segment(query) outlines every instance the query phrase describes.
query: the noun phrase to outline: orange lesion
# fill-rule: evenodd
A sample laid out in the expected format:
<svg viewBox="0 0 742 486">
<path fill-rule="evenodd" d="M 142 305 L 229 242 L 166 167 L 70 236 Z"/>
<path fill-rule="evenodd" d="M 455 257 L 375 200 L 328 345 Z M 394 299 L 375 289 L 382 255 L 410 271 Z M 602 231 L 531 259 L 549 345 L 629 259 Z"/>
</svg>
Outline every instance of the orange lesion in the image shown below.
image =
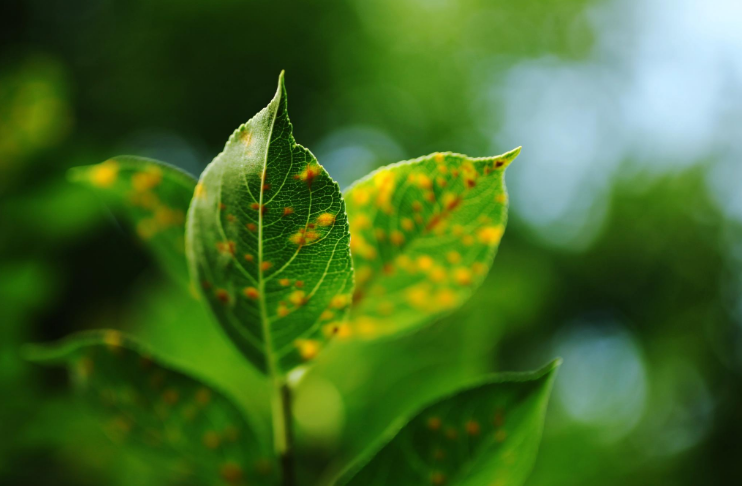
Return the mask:
<svg viewBox="0 0 742 486">
<path fill-rule="evenodd" d="M 255 202 L 250 205 L 251 209 L 255 210 L 260 212 L 260 214 L 264 214 L 266 213 L 268 209 L 266 205 Z"/>
<path fill-rule="evenodd" d="M 305 182 L 311 190 L 311 186 L 314 179 L 321 174 L 321 169 L 319 165 L 314 162 L 310 162 L 305 168 L 302 172 L 294 176 L 294 178 Z"/>
<path fill-rule="evenodd" d="M 323 213 L 317 217 L 317 225 L 324 227 L 330 226 L 334 224 L 336 216 L 334 214 L 328 213 Z"/>
<path fill-rule="evenodd" d="M 162 181 L 162 172 L 160 168 L 152 166 L 147 168 L 145 171 L 139 172 L 133 175 L 131 180 L 133 189 L 138 192 L 143 192 L 148 191 L 158 186 Z"/>
<path fill-rule="evenodd" d="M 236 244 L 234 241 L 228 240 L 229 241 L 217 242 L 216 244 L 216 248 L 218 252 L 224 255 L 235 256 Z"/>
<path fill-rule="evenodd" d="M 468 435 L 473 436 L 479 435 L 481 431 L 481 427 L 479 423 L 477 421 L 471 420 L 465 424 L 465 429 Z"/>
<path fill-rule="evenodd" d="M 285 207 L 283 211 L 282 216 L 288 216 L 294 213 L 294 209 L 291 207 Z"/>
<path fill-rule="evenodd" d="M 256 300 L 258 299 L 260 295 L 258 290 L 254 287 L 247 287 L 243 289 L 243 294 L 248 298 L 252 300 Z"/>
<path fill-rule="evenodd" d="M 220 475 L 225 482 L 232 485 L 236 485 L 241 483 L 243 478 L 243 471 L 241 467 L 236 463 L 230 461 L 223 464 L 220 468 Z"/>
<path fill-rule="evenodd" d="M 315 230 L 306 228 L 300 228 L 298 231 L 289 237 L 289 241 L 298 246 L 302 246 L 315 241 L 319 239 L 320 235 Z"/>
<path fill-rule="evenodd" d="M 223 304 L 229 304 L 231 300 L 231 296 L 227 290 L 222 288 L 217 288 L 219 289 L 216 289 L 214 294 L 216 299 L 222 303 Z"/>
</svg>

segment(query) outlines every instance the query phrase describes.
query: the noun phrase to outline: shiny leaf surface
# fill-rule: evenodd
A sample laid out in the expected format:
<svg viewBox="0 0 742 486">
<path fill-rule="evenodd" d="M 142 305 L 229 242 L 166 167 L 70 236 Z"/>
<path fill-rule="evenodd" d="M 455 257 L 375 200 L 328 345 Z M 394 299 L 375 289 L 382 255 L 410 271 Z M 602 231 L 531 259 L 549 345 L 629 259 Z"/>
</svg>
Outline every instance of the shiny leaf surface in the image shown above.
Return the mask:
<svg viewBox="0 0 742 486">
<path fill-rule="evenodd" d="M 349 232 L 344 202 L 338 187 L 309 151 L 295 142 L 288 116 L 286 91 L 282 74 L 276 95 L 267 107 L 233 133 L 224 149 L 205 170 L 196 189 L 187 225 L 187 251 L 193 274 L 220 323 L 249 360 L 266 374 L 279 376 L 314 357 L 329 340 L 344 332 L 344 320 L 351 298 L 353 276 L 349 247 Z"/>
<path fill-rule="evenodd" d="M 520 152 L 519 148 L 500 156 L 483 158 L 470 158 L 459 154 L 439 153 L 382 168 L 354 184 L 345 192 L 352 235 L 351 246 L 356 276 L 356 284 L 351 314 L 352 332 L 369 337 L 391 334 L 420 326 L 461 305 L 482 282 L 492 264 L 496 250 L 503 235 L 507 218 L 507 195 L 504 183 L 504 170 Z"/>
</svg>

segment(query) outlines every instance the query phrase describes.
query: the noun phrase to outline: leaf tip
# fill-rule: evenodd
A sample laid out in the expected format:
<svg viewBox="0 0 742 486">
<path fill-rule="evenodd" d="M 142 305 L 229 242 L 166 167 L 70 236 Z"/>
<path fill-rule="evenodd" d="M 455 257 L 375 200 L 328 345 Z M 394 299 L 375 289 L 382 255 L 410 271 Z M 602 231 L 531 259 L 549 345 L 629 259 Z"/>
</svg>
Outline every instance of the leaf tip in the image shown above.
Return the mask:
<svg viewBox="0 0 742 486">
<path fill-rule="evenodd" d="M 498 167 L 504 169 L 508 167 L 518 156 L 521 152 L 522 146 L 519 146 L 501 155 L 496 157 Z"/>
</svg>

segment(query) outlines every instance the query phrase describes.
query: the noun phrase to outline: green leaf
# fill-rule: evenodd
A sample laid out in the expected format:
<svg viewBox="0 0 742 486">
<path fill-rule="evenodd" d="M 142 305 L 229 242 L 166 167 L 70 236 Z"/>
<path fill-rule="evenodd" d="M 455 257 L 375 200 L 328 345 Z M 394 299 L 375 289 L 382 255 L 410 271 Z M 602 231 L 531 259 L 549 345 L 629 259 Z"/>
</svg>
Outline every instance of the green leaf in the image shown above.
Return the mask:
<svg viewBox="0 0 742 486">
<path fill-rule="evenodd" d="M 315 356 L 328 341 L 341 331 L 352 293 L 353 275 L 349 246 L 349 232 L 344 202 L 338 186 L 307 149 L 295 143 L 287 112 L 287 99 L 282 72 L 276 95 L 267 107 L 233 133 L 224 149 L 205 170 L 197 187 L 188 218 L 187 231 L 187 252 L 192 271 L 219 322 L 249 360 L 260 370 L 271 375 L 281 375 Z"/>
<path fill-rule="evenodd" d="M 190 175 L 174 167 L 152 159 L 132 156 L 118 156 L 96 165 L 75 168 L 70 171 L 71 179 L 85 184 L 95 189 L 116 212 L 124 215 L 136 230 L 138 236 L 154 254 L 166 271 L 178 281 L 185 284 L 189 283 L 188 269 L 185 254 L 185 218 L 197 181 Z"/>
<path fill-rule="evenodd" d="M 351 246 L 356 276 L 356 284 L 351 315 L 352 331 L 358 335 L 371 337 L 390 334 L 418 327 L 461 305 L 481 283 L 488 272 L 505 229 L 508 202 L 504 181 L 504 170 L 520 152 L 519 148 L 500 156 L 484 158 L 470 158 L 460 154 L 440 153 L 384 167 L 355 183 L 345 193 L 352 232 Z"/>
<path fill-rule="evenodd" d="M 338 480 L 337 486 L 388 485 L 438 485 L 477 486 L 482 485 L 517 486 L 523 484 L 533 466 L 540 440 L 544 417 L 553 380 L 560 361 L 556 360 L 540 370 L 532 373 L 510 373 L 497 375 L 487 383 L 476 385 L 427 407 L 402 426 L 393 438 L 384 440 L 372 448 Z"/>
<path fill-rule="evenodd" d="M 106 432 L 115 441 L 145 448 L 163 459 L 170 459 L 182 480 L 199 484 L 278 484 L 278 466 L 272 451 L 256 437 L 243 415 L 230 400 L 220 392 L 164 364 L 143 347 L 117 331 L 108 330 L 84 333 L 52 346 L 32 346 L 26 354 L 30 360 L 46 363 L 65 363 L 69 366 L 73 382 L 86 398 L 102 415 Z"/>
</svg>

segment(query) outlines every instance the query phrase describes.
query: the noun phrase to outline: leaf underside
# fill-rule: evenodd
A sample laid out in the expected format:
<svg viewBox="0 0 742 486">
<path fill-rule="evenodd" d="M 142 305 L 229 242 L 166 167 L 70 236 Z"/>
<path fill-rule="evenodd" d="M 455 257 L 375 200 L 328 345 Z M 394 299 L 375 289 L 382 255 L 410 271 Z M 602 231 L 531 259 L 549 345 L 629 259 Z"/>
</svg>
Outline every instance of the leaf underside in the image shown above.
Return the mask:
<svg viewBox="0 0 742 486">
<path fill-rule="evenodd" d="M 158 261 L 169 274 L 180 283 L 187 285 L 189 281 L 188 269 L 185 257 L 185 218 L 197 181 L 190 175 L 174 167 L 152 159 L 132 156 L 118 156 L 97 165 L 75 168 L 70 173 L 71 179 L 92 186 L 116 213 L 121 214 L 131 223 L 138 236 L 153 253 Z"/>
<path fill-rule="evenodd" d="M 352 332 L 360 336 L 375 337 L 412 329 L 460 306 L 482 282 L 491 266 L 506 224 L 508 200 L 504 182 L 504 170 L 520 152 L 519 148 L 499 156 L 483 158 L 470 158 L 459 154 L 439 153 L 382 168 L 354 184 L 345 193 L 352 236 L 351 245 L 356 281 L 351 317 Z"/>
<path fill-rule="evenodd" d="M 537 372 L 504 374 L 489 383 L 473 387 L 425 408 L 411 420 L 388 442 L 372 449 L 335 484 L 339 486 L 394 485 L 520 486 L 525 481 L 534 463 L 540 439 L 544 416 L 552 384 L 559 362 L 555 361 Z"/>
<path fill-rule="evenodd" d="M 315 356 L 327 342 L 341 332 L 351 298 L 353 276 L 349 245 L 349 233 L 344 201 L 337 185 L 307 149 L 295 143 L 287 112 L 287 100 L 282 73 L 276 95 L 267 107 L 233 133 L 221 154 L 206 168 L 196 189 L 187 222 L 187 251 L 192 273 L 220 323 L 249 360 L 263 372 L 279 376 Z"/>
<path fill-rule="evenodd" d="M 35 361 L 51 363 L 62 362 L 68 365 L 74 383 L 86 399 L 101 415 L 106 433 L 116 442 L 145 450 L 166 461 L 173 468 L 166 474 L 187 484 L 218 485 L 278 484 L 278 466 L 269 448 L 259 443 L 241 413 L 229 399 L 212 388 L 156 361 L 149 352 L 117 331 L 96 331 L 69 338 L 59 345 L 38 347 L 28 356 Z"/>
</svg>

